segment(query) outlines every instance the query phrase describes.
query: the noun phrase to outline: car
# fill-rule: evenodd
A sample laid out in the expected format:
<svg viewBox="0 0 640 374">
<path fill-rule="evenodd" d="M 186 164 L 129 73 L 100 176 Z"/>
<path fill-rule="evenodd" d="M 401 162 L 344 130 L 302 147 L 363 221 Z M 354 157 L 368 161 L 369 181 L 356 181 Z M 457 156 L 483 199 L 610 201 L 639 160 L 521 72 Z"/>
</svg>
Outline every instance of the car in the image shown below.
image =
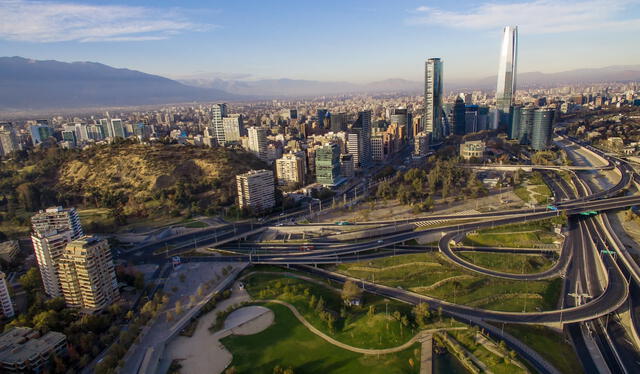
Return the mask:
<svg viewBox="0 0 640 374">
<path fill-rule="evenodd" d="M 380 244 L 384 242 L 384 240 L 381 239 L 376 241 L 378 242 L 376 243 Z"/>
<path fill-rule="evenodd" d="M 286 214 L 284 212 L 279 215 L 279 216 L 283 216 Z"/>
</svg>

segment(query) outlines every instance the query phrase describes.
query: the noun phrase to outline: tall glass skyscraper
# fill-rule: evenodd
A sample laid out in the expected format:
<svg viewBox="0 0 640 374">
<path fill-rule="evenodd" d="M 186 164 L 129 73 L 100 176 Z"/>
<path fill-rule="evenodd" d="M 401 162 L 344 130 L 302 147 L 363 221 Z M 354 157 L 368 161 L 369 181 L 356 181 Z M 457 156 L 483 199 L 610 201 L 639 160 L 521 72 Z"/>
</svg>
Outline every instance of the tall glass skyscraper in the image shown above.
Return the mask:
<svg viewBox="0 0 640 374">
<path fill-rule="evenodd" d="M 496 101 L 496 114 L 494 117 L 494 128 L 501 126 L 509 127 L 509 123 L 511 107 L 515 98 L 517 67 L 517 26 L 508 26 L 504 28 L 497 80 Z"/>
<path fill-rule="evenodd" d="M 431 135 L 431 141 L 434 143 L 441 141 L 443 136 L 442 121 L 442 98 L 443 84 L 442 80 L 443 66 L 443 61 L 439 58 L 431 58 L 426 61 L 425 68 L 424 112 L 424 131 Z"/>
<path fill-rule="evenodd" d="M 551 142 L 553 122 L 555 113 L 553 109 L 543 108 L 539 108 L 534 110 L 533 123 L 533 127 L 531 137 L 531 146 L 535 151 L 545 150 L 549 146 Z"/>
</svg>

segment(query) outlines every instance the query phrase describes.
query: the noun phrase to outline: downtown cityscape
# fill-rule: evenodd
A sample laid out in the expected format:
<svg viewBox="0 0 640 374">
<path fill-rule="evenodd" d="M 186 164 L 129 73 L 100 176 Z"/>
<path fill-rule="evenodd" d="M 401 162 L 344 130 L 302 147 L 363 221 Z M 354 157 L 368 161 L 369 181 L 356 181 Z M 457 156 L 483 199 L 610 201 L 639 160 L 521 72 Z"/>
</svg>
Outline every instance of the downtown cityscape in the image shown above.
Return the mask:
<svg viewBox="0 0 640 374">
<path fill-rule="evenodd" d="M 401 11 L 382 1 L 311 4 L 241 1 L 237 3 L 188 1 L 178 7 L 172 2 L 125 2 L 0 0 L 0 85 L 0 373 L 167 374 L 234 373 L 640 373 L 640 58 L 629 35 L 638 32 L 640 5 L 635 1 L 531 1 L 465 2 L 464 11 L 445 2 L 427 4 L 406 0 Z M 289 21 L 287 28 L 265 21 L 265 17 Z M 380 22 L 403 16 L 396 26 Z"/>
</svg>

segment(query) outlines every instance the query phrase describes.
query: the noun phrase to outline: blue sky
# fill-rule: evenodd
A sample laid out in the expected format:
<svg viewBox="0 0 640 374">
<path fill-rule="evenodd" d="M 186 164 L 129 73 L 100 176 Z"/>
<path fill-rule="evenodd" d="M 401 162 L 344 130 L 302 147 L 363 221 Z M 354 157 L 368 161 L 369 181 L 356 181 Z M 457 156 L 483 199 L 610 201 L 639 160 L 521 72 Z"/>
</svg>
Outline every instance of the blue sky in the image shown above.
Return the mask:
<svg viewBox="0 0 640 374">
<path fill-rule="evenodd" d="M 640 64 L 640 0 L 552 0 L 492 1 L 334 0 L 243 0 L 215 1 L 211 0 L 151 1 L 0 0 L 0 55 L 69 61 L 95 61 L 118 67 L 125 67 L 167 76 L 208 76 L 258 78 L 285 78 L 364 82 L 392 78 L 422 80 L 423 60 L 429 57 L 442 57 L 445 62 L 445 79 L 455 80 L 480 78 L 496 74 L 501 28 L 508 24 L 518 25 L 520 34 L 519 71 L 555 72 L 577 68 L 616 65 Z"/>
</svg>

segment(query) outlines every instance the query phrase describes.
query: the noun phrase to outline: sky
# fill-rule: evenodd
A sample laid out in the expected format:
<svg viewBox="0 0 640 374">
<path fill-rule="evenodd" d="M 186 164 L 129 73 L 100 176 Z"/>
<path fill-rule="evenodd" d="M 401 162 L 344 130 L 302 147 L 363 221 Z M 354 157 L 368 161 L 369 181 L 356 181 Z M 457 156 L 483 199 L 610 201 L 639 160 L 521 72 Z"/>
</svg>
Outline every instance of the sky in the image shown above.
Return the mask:
<svg viewBox="0 0 640 374">
<path fill-rule="evenodd" d="M 0 0 L 0 56 L 19 56 L 41 60 L 92 61 L 172 77 L 218 77 L 230 79 L 284 78 L 335 81 L 367 82 L 395 78 L 422 81 L 425 58 L 439 57 L 444 60 L 445 79 L 459 80 L 484 78 L 496 74 L 502 29 L 505 25 L 519 25 L 518 72 L 538 71 L 547 73 L 582 68 L 640 64 L 640 0 L 524 0 L 520 1 L 374 0 L 135 0 L 87 1 L 65 0 Z"/>
</svg>

